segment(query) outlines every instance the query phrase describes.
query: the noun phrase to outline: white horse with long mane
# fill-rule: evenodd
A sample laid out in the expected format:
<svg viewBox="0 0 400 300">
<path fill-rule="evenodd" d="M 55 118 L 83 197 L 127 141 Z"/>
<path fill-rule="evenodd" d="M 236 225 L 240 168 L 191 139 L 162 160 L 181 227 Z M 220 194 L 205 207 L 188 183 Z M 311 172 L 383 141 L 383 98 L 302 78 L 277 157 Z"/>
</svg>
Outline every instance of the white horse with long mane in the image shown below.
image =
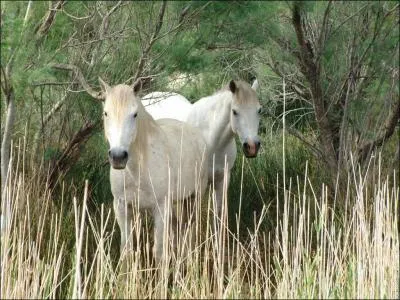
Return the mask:
<svg viewBox="0 0 400 300">
<path fill-rule="evenodd" d="M 143 97 L 147 103 L 146 109 L 152 115 L 154 111 L 158 111 L 162 117 L 176 118 L 177 113 L 182 107 L 184 113 L 187 113 L 186 117 L 181 115 L 178 117 L 188 123 L 197 127 L 201 130 L 206 140 L 209 155 L 208 172 L 208 176 L 209 182 L 213 183 L 216 196 L 216 210 L 219 214 L 221 209 L 223 193 L 225 161 L 227 165 L 227 184 L 229 184 L 231 170 L 235 162 L 237 153 L 235 140 L 235 136 L 238 136 L 242 144 L 242 148 L 246 157 L 256 157 L 260 146 L 260 140 L 258 136 L 258 130 L 261 110 L 261 106 L 256 93 L 258 86 L 258 82 L 256 79 L 251 87 L 247 82 L 231 80 L 228 86 L 210 96 L 204 97 L 192 104 L 187 99 L 180 95 L 174 93 L 171 98 L 171 93 L 156 92 Z M 152 94 L 157 96 L 157 100 L 152 103 L 147 99 L 151 98 Z"/>
<path fill-rule="evenodd" d="M 113 194 L 115 215 L 121 231 L 121 251 L 126 247 L 129 251 L 133 246 L 132 234 L 130 234 L 130 226 L 133 218 L 131 206 L 152 211 L 154 219 L 154 244 L 153 251 L 156 262 L 159 262 L 163 255 L 164 235 L 168 212 L 174 217 L 174 211 L 171 207 L 170 199 L 175 202 L 202 195 L 207 186 L 207 170 L 206 143 L 200 130 L 180 121 L 169 119 L 155 121 L 144 108 L 136 93 L 140 87 L 140 83 L 133 86 L 133 88 L 127 85 L 118 85 L 111 87 L 99 78 L 105 98 L 103 115 L 105 135 L 109 144 L 110 178 L 112 194 Z"/>
</svg>

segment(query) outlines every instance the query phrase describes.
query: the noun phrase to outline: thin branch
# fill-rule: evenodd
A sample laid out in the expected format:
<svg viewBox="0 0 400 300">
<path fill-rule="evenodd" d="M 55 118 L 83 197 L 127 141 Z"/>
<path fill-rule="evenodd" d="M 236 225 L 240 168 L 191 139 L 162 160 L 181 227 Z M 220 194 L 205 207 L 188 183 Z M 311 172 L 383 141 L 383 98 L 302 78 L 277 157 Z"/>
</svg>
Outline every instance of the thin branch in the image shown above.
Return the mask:
<svg viewBox="0 0 400 300">
<path fill-rule="evenodd" d="M 398 9 L 400 4 L 398 4 L 395 6 L 385 14 L 384 18 L 385 16 L 385 18 L 391 14 L 397 9 Z"/>
<path fill-rule="evenodd" d="M 99 124 L 99 122 L 92 122 L 86 121 L 82 126 L 74 135 L 64 149 L 60 157 L 55 161 L 54 160 L 49 172 L 49 178 L 48 185 L 50 189 L 53 189 L 62 175 L 64 175 L 71 167 L 79 157 L 81 145 L 87 142 L 87 141 L 91 136 L 96 128 Z"/>
<path fill-rule="evenodd" d="M 278 75 L 280 78 L 284 78 L 285 76 L 285 80 L 289 83 L 289 88 L 295 92 L 299 97 L 300 99 L 310 105 L 312 105 L 311 98 L 311 96 L 305 85 L 296 77 L 292 76 L 288 76 L 284 75 L 282 70 L 280 70 L 279 65 L 271 60 L 265 63 L 268 65 L 274 73 Z M 297 80 L 296 81 L 290 78 L 292 77 Z"/>
<path fill-rule="evenodd" d="M 56 102 L 44 118 L 42 116 L 42 121 L 40 127 L 36 132 L 33 139 L 31 157 L 32 162 L 34 161 L 38 152 L 39 146 L 39 140 L 40 136 L 44 133 L 44 130 L 47 125 L 54 115 L 59 111 L 66 101 L 68 97 L 68 93 L 66 92 L 62 98 Z"/>
<path fill-rule="evenodd" d="M 82 17 L 77 17 L 69 13 L 65 10 L 65 7 L 62 7 L 61 11 L 69 17 L 76 20 L 82 20 L 92 18 L 95 13 L 95 11 L 93 11 L 90 15 Z"/>
<path fill-rule="evenodd" d="M 100 39 L 100 38 L 95 39 L 81 42 L 70 45 L 66 44 L 66 45 L 62 47 L 67 48 L 72 48 L 81 46 L 86 45 L 88 45 L 100 42 L 105 40 L 112 39 L 116 37 L 117 37 L 120 39 L 124 39 L 131 38 L 128 36 L 121 36 L 121 35 L 123 32 L 129 30 L 127 29 L 122 29 L 107 35 Z M 59 51 L 59 49 L 55 50 L 58 51 Z M 61 47 L 60 50 L 62 49 Z"/>
<path fill-rule="evenodd" d="M 218 45 L 214 44 L 214 45 L 211 44 L 206 47 L 207 50 L 217 50 L 221 49 L 230 50 L 237 50 L 241 51 L 246 50 L 251 48 L 248 47 L 242 47 L 234 45 Z"/>
<path fill-rule="evenodd" d="M 323 157 L 322 152 L 319 148 L 305 137 L 301 132 L 294 128 L 289 126 L 285 126 L 285 130 L 290 134 L 297 138 L 302 142 L 309 147 L 309 148 L 317 158 L 321 158 Z M 282 119 L 278 118 L 273 114 L 267 111 L 266 114 L 270 117 L 274 119 L 275 121 L 280 122 L 281 120 Z"/>
<path fill-rule="evenodd" d="M 10 78 L 10 76 L 12 69 L 16 54 L 17 50 L 18 48 L 19 50 L 20 42 L 16 47 L 12 49 L 12 52 L 7 64 L 5 68 L 5 74 L 6 78 Z"/>
<path fill-rule="evenodd" d="M 147 46 L 144 50 L 139 60 L 134 78 L 135 80 L 140 77 L 141 73 L 142 74 L 145 63 L 145 59 L 146 60 L 151 49 L 161 29 L 163 22 L 164 15 L 167 3 L 167 1 L 163 1 L 159 11 L 158 18 L 155 28 L 155 29 L 149 42 Z"/>
<path fill-rule="evenodd" d="M 2 89 L 4 94 L 7 95 L 8 91 L 8 81 L 5 70 L 4 69 L 2 65 L 1 68 L 1 73 L 3 77 L 4 78 L 0 81 L 1 85 L 1 89 Z M 7 97 L 6 98 L 7 100 Z"/>
<path fill-rule="evenodd" d="M 159 12 L 158 19 L 158 20 L 156 24 L 155 30 L 151 39 L 152 40 L 154 40 L 156 38 L 160 31 L 163 23 L 163 20 L 167 3 L 167 1 L 163 1 L 162 5 Z"/>
<path fill-rule="evenodd" d="M 348 17 L 333 30 L 330 35 L 334 35 L 340 28 L 342 26 L 348 21 L 354 17 L 367 7 L 368 7 L 369 4 L 366 4 L 353 14 Z"/>
<path fill-rule="evenodd" d="M 112 14 L 120 7 L 121 7 L 122 1 L 119 1 L 116 5 L 111 8 L 104 16 L 98 32 L 98 41 L 102 41 L 106 38 L 106 34 L 108 30 L 109 24 L 109 19 Z M 100 45 L 101 47 L 102 43 L 97 43 L 92 51 L 90 62 L 88 64 L 91 66 L 93 66 L 96 60 L 96 59 L 99 55 Z M 123 32 L 123 28 L 121 31 L 120 29 L 120 34 L 124 33 Z M 95 42 L 93 41 L 89 41 L 89 43 Z"/>
<path fill-rule="evenodd" d="M 300 52 L 301 62 L 302 64 L 309 72 L 315 70 L 317 66 L 314 63 L 312 58 L 313 54 L 309 47 L 307 46 L 309 42 L 305 39 L 305 35 L 303 30 L 301 14 L 300 13 L 300 8 L 298 3 L 295 3 L 294 7 L 292 20 L 295 30 L 297 38 L 298 43 L 300 47 Z"/>
<path fill-rule="evenodd" d="M 388 119 L 387 119 L 383 128 L 375 140 L 368 142 L 359 148 L 360 161 L 365 161 L 365 160 L 374 148 L 379 147 L 383 144 L 385 140 L 389 139 L 393 134 L 397 125 L 399 124 L 400 116 L 400 102 L 397 96 L 397 100 L 395 100 L 395 104 Z"/>
<path fill-rule="evenodd" d="M 39 35 L 40 37 L 46 35 L 50 29 L 55 19 L 56 15 L 57 12 L 64 6 L 66 1 L 64 0 L 60 0 L 55 3 L 48 11 L 42 23 L 36 28 L 35 33 Z"/>
<path fill-rule="evenodd" d="M 180 24 L 183 23 L 184 20 L 191 6 L 191 4 L 188 4 L 187 6 L 182 9 L 180 15 L 178 23 Z"/>
<path fill-rule="evenodd" d="M 69 85 L 73 82 L 38 82 L 36 83 L 32 83 L 33 88 L 34 87 L 43 86 L 56 86 L 65 85 Z"/>
<path fill-rule="evenodd" d="M 75 77 L 87 93 L 93 97 L 95 99 L 100 100 L 104 100 L 104 96 L 102 92 L 100 91 L 95 91 L 86 81 L 80 69 L 76 66 L 68 64 L 60 64 L 52 63 L 54 64 L 50 64 L 50 67 L 57 69 L 71 71 L 74 73 Z"/>
<path fill-rule="evenodd" d="M 151 75 L 149 76 L 143 76 L 136 79 L 132 85 L 134 91 L 139 91 L 146 87 L 152 80 L 156 75 Z"/>
<path fill-rule="evenodd" d="M 338 101 L 344 99 L 346 93 L 344 91 L 348 84 L 347 84 L 349 80 L 356 80 L 361 77 L 356 74 L 360 74 L 361 67 L 364 65 L 364 61 L 370 49 L 371 49 L 383 27 L 383 19 L 379 25 L 379 15 L 377 15 L 375 21 L 373 35 L 371 40 L 358 59 L 358 62 L 356 56 L 351 55 L 351 59 L 355 61 L 351 61 L 349 70 L 345 77 L 339 93 Z M 355 34 L 353 39 L 352 52 L 353 53 L 356 47 L 355 42 L 356 38 L 360 35 Z M 368 38 L 364 35 L 360 43 L 361 45 Z M 356 88 L 355 84 L 351 91 L 352 94 Z M 361 48 L 359 44 L 357 48 Z"/>
<path fill-rule="evenodd" d="M 183 11 L 182 9 L 183 14 L 181 13 L 178 23 L 176 26 L 167 31 L 162 34 L 160 34 L 155 38 L 154 42 L 161 39 L 170 34 L 174 32 L 177 32 L 183 25 L 185 20 L 185 16 L 187 15 L 188 9 L 190 5 L 189 5 L 185 8 L 187 9 L 186 11 L 184 7 Z M 186 19 L 192 19 L 196 17 L 199 13 L 211 3 L 211 1 L 208 2 L 197 10 L 193 12 L 193 13 L 186 17 Z"/>
<path fill-rule="evenodd" d="M 328 17 L 331 9 L 332 1 L 333 0 L 330 0 L 325 10 L 323 20 L 322 27 L 319 36 L 318 40 L 317 59 L 320 59 L 321 54 L 323 51 L 323 50 L 327 35 L 327 31 Z"/>
<path fill-rule="evenodd" d="M 118 3 L 110 9 L 104 17 L 103 19 L 100 27 L 99 34 L 100 39 L 103 39 L 105 31 L 106 32 L 107 32 L 109 24 L 109 17 L 121 6 L 122 2 L 123 1 L 118 1 Z"/>
</svg>

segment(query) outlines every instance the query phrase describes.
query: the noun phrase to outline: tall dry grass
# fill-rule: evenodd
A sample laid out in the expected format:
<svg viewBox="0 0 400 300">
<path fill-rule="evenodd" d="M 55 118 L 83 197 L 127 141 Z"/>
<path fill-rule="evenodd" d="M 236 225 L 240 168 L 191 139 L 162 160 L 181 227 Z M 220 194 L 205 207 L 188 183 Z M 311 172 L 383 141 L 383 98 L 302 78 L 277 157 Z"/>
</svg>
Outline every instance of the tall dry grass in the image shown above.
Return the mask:
<svg viewBox="0 0 400 300">
<path fill-rule="evenodd" d="M 151 260 L 151 226 L 144 216 L 135 212 L 132 231 L 137 251 L 124 254 L 117 261 L 113 241 L 119 233 L 111 209 L 101 204 L 98 215 L 88 209 L 88 182 L 83 196 L 73 199 L 73 206 L 69 210 L 54 207 L 52 197 L 35 178 L 26 176 L 23 165 L 24 158 L 18 156 L 2 199 L 2 211 L 6 218 L 6 225 L 1 234 L 1 298 L 240 298 L 397 298 L 399 294 L 399 237 L 398 228 L 399 190 L 396 178 L 381 178 L 377 176 L 372 184 L 367 184 L 367 176 L 353 170 L 346 200 L 346 209 L 339 213 L 329 204 L 327 188 L 322 187 L 322 192 L 317 194 L 307 175 L 307 169 L 294 192 L 289 181 L 283 197 L 276 200 L 276 228 L 268 232 L 262 230 L 262 224 L 272 213 L 265 205 L 260 215 L 255 221 L 254 231 L 247 231 L 247 239 L 243 239 L 241 232 L 232 233 L 227 226 L 227 202 L 225 197 L 222 220 L 212 214 L 213 196 L 210 192 L 202 201 L 198 197 L 193 206 L 194 221 L 176 234 L 178 248 L 172 249 L 172 223 L 164 233 L 169 243 L 164 244 L 166 256 L 157 268 Z M 239 211 L 237 223 L 239 229 L 240 215 Z"/>
</svg>

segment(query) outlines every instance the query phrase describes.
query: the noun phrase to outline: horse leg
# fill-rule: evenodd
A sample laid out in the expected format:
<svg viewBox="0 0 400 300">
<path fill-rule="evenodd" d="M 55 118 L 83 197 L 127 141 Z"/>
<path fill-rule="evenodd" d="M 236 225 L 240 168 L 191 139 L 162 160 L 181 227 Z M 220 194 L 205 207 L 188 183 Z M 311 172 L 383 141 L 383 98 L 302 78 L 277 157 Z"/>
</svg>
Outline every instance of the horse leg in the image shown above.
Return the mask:
<svg viewBox="0 0 400 300">
<path fill-rule="evenodd" d="M 153 210 L 154 224 L 154 236 L 153 255 L 156 265 L 158 265 L 161 260 L 162 254 L 163 254 L 164 238 L 165 221 L 164 218 L 166 217 L 164 213 L 165 211 L 164 206 L 158 206 Z"/>
<path fill-rule="evenodd" d="M 229 169 L 225 176 L 224 177 L 224 172 L 216 172 L 214 179 L 215 199 L 216 204 L 215 209 L 214 207 L 217 216 L 221 217 L 222 206 L 223 202 L 224 182 L 225 177 L 226 179 L 226 186 L 228 190 L 230 179 L 230 170 Z"/>
<path fill-rule="evenodd" d="M 153 210 L 154 226 L 154 239 L 153 254 L 156 265 L 160 263 L 162 258 L 165 254 L 164 251 L 164 247 L 168 247 L 167 249 L 169 250 L 169 243 L 172 242 L 172 248 L 176 249 L 176 235 L 174 231 L 177 225 L 178 220 L 172 206 L 169 210 L 163 205 L 159 205 Z"/>
<path fill-rule="evenodd" d="M 121 198 L 117 198 L 119 199 L 114 199 L 114 210 L 117 222 L 119 226 L 121 234 L 120 256 L 124 253 L 124 250 L 132 250 L 133 248 L 132 237 L 130 233 L 131 223 L 132 223 L 133 215 L 129 205 L 126 204 L 125 199 Z"/>
<path fill-rule="evenodd" d="M 183 208 L 182 212 L 182 216 L 179 220 L 180 223 L 178 227 L 180 231 L 179 235 L 177 234 L 180 238 L 179 244 L 184 246 L 183 255 L 187 256 L 189 251 L 193 250 L 195 242 L 195 233 L 196 235 L 195 228 L 191 225 L 196 224 L 197 211 L 196 202 L 196 197 L 194 193 L 184 199 L 182 204 Z"/>
</svg>

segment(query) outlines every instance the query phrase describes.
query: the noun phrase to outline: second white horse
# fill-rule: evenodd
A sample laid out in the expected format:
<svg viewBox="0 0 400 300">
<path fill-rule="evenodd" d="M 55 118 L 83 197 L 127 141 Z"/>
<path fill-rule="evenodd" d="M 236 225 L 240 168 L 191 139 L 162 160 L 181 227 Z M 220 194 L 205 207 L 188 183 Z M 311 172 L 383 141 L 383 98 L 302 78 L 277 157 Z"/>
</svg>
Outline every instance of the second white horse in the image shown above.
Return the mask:
<svg viewBox="0 0 400 300">
<path fill-rule="evenodd" d="M 209 155 L 208 172 L 208 176 L 209 182 L 213 184 L 215 190 L 216 202 L 216 212 L 220 214 L 222 202 L 224 179 L 224 173 L 225 163 L 227 166 L 227 184 L 229 185 L 231 170 L 236 159 L 237 152 L 235 140 L 236 135 L 239 137 L 245 157 L 256 157 L 260 146 L 260 140 L 258 136 L 258 130 L 261 110 L 261 106 L 257 97 L 256 90 L 258 86 L 257 79 L 251 87 L 247 82 L 231 80 L 227 86 L 214 94 L 210 96 L 204 97 L 192 104 L 184 97 L 178 94 L 165 92 L 155 92 L 142 98 L 146 109 L 155 119 L 160 118 L 172 118 L 185 121 L 190 124 L 200 128 L 207 143 L 207 147 Z"/>
</svg>

